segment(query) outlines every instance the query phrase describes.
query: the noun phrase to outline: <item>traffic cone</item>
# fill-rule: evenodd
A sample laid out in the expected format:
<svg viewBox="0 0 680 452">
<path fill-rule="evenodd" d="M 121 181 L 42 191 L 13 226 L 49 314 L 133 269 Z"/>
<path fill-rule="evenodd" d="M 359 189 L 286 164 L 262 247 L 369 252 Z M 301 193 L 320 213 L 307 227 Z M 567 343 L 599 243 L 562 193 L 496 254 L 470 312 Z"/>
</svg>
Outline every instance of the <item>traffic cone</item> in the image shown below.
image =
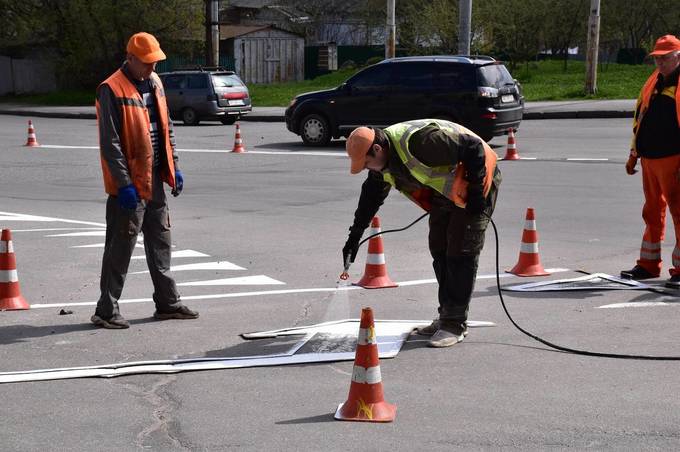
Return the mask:
<svg viewBox="0 0 680 452">
<path fill-rule="evenodd" d="M 521 246 L 518 263 L 510 270 L 505 271 L 519 276 L 545 276 L 550 274 L 543 269 L 538 252 L 538 234 L 536 228 L 535 216 L 533 208 L 527 208 L 526 217 L 522 238 Z"/>
<path fill-rule="evenodd" d="M 515 140 L 514 130 L 510 127 L 508 130 L 508 135 L 506 155 L 504 156 L 503 160 L 516 160 L 520 159 L 520 158 L 517 152 Z"/>
<path fill-rule="evenodd" d="M 23 146 L 36 147 L 40 146 L 38 142 L 37 141 L 34 127 L 31 120 L 28 120 L 28 136 L 26 144 Z"/>
<path fill-rule="evenodd" d="M 8 229 L 3 229 L 0 235 L 0 310 L 26 310 L 30 308 L 29 304 L 21 295 L 16 267 L 16 263 L 11 236 L 11 231 Z"/>
<path fill-rule="evenodd" d="M 241 138 L 240 127 L 239 122 L 236 122 L 235 125 L 236 126 L 235 133 L 235 140 L 233 148 L 231 152 L 236 153 L 241 153 L 246 152 L 245 145 L 244 147 L 243 142 Z"/>
<path fill-rule="evenodd" d="M 374 422 L 390 422 L 395 419 L 397 406 L 385 402 L 384 398 L 377 343 L 377 337 L 375 331 L 373 313 L 371 308 L 363 308 L 361 317 L 354 364 L 348 398 L 343 404 L 339 405 L 334 417 L 338 420 Z"/>
<path fill-rule="evenodd" d="M 385 261 L 383 243 L 381 234 L 369 239 L 368 246 L 368 254 L 366 262 L 364 274 L 360 281 L 354 284 L 368 289 L 397 287 L 398 285 L 391 280 L 387 273 Z M 372 235 L 381 232 L 379 217 L 375 216 L 372 220 L 368 235 Z"/>
</svg>

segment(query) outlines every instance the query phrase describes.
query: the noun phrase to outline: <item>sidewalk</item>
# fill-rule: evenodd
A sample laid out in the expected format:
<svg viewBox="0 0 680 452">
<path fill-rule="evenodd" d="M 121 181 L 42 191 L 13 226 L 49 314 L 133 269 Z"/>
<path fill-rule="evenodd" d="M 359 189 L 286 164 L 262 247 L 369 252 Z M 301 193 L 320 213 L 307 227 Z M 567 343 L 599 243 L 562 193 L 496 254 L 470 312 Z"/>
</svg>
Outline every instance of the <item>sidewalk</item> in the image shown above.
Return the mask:
<svg viewBox="0 0 680 452">
<path fill-rule="evenodd" d="M 628 118 L 633 116 L 635 105 L 635 99 L 628 99 L 624 100 L 598 100 L 526 102 L 523 120 L 543 119 Z M 95 119 L 95 106 L 67 107 L 40 106 L 0 103 L 0 114 L 23 116 L 80 119 Z M 253 107 L 252 112 L 241 119 L 243 121 L 272 122 L 284 122 L 285 107 Z"/>
</svg>

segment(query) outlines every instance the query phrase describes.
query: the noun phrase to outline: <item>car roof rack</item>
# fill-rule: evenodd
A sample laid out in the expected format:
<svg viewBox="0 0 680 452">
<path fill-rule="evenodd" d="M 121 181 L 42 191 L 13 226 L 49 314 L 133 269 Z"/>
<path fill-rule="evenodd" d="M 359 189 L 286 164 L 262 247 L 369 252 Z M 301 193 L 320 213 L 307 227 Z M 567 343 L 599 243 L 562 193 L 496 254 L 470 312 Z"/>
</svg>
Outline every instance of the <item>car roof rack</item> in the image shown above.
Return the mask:
<svg viewBox="0 0 680 452">
<path fill-rule="evenodd" d="M 227 69 L 227 68 L 220 66 L 215 66 L 193 65 L 188 65 L 184 66 L 179 66 L 174 69 L 176 71 L 189 71 L 212 72 L 222 72 L 233 73 L 235 72 Z"/>
</svg>

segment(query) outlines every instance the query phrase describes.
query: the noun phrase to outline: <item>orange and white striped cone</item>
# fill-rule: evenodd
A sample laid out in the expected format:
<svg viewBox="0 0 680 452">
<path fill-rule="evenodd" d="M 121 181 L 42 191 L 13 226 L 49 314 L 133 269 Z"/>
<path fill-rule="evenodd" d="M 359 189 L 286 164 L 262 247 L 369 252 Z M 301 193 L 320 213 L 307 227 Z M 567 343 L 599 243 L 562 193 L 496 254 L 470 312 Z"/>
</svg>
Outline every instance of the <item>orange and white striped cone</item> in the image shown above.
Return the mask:
<svg viewBox="0 0 680 452">
<path fill-rule="evenodd" d="M 536 228 L 535 216 L 533 208 L 528 208 L 526 214 L 525 224 L 523 232 L 521 246 L 518 263 L 510 270 L 505 271 L 518 276 L 546 276 L 551 274 L 546 272 L 541 264 L 538 249 L 538 234 Z"/>
<path fill-rule="evenodd" d="M 237 121 L 235 124 L 236 127 L 235 132 L 235 140 L 233 148 L 231 152 L 236 153 L 242 153 L 246 152 L 246 150 L 241 137 L 240 129 L 240 125 Z"/>
<path fill-rule="evenodd" d="M 334 417 L 338 420 L 374 422 L 390 422 L 395 419 L 397 407 L 385 401 L 380 368 L 376 333 L 374 323 L 372 308 L 363 308 L 362 310 L 353 371 L 348 398 L 343 404 L 339 405 Z"/>
<path fill-rule="evenodd" d="M 382 235 L 378 235 L 368 240 L 368 252 L 364 274 L 360 281 L 354 284 L 354 285 L 369 289 L 397 287 L 398 285 L 390 279 L 387 273 L 383 246 Z M 369 236 L 381 232 L 379 216 L 375 216 L 372 220 L 369 232 Z"/>
<path fill-rule="evenodd" d="M 37 140 L 34 127 L 31 120 L 28 120 L 28 136 L 26 144 L 23 146 L 36 147 L 40 146 Z"/>
<path fill-rule="evenodd" d="M 16 267 L 16 262 L 13 247 L 10 229 L 3 229 L 0 235 L 0 310 L 26 310 L 30 308 L 28 303 L 21 294 Z"/>
<path fill-rule="evenodd" d="M 508 128 L 508 136 L 506 154 L 502 160 L 516 160 L 520 159 L 517 151 L 514 132 L 513 128 Z"/>
</svg>

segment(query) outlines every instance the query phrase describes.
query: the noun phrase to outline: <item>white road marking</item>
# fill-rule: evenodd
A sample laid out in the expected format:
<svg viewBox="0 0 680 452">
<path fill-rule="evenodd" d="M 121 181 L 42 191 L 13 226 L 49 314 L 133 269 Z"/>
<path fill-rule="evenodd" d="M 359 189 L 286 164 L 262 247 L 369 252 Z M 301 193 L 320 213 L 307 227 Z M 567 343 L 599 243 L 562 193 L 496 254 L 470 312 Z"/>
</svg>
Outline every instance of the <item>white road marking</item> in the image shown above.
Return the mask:
<svg viewBox="0 0 680 452">
<path fill-rule="evenodd" d="M 107 231 L 103 230 L 97 230 L 95 231 L 77 232 L 69 233 L 55 234 L 47 235 L 44 237 L 91 237 L 96 236 L 105 237 Z"/>
<path fill-rule="evenodd" d="M 96 228 L 92 227 L 93 228 L 48 228 L 26 229 L 12 229 L 12 232 L 46 232 L 61 231 L 84 230 L 100 230 L 100 228 Z"/>
<path fill-rule="evenodd" d="M 193 250 L 182 250 L 178 251 L 173 251 L 171 254 L 171 258 L 177 258 L 198 257 L 210 257 L 210 255 L 206 254 Z M 146 255 L 140 255 L 136 256 L 132 256 L 131 260 L 132 259 L 137 260 L 146 260 Z"/>
<path fill-rule="evenodd" d="M 663 306 L 669 306 L 672 304 L 660 301 L 652 301 L 646 302 L 642 302 L 629 302 L 619 303 L 604 305 L 596 307 L 598 309 L 626 308 L 650 307 Z"/>
<path fill-rule="evenodd" d="M 74 246 L 69 247 L 71 248 L 103 248 L 105 247 L 105 243 L 95 243 L 97 244 L 80 245 Z M 143 244 L 139 243 L 138 243 L 134 246 L 138 248 L 143 248 Z"/>
<path fill-rule="evenodd" d="M 197 281 L 178 283 L 177 286 L 206 286 L 229 285 L 285 285 L 285 283 L 274 279 L 264 275 L 256 275 L 254 276 L 238 277 L 221 279 L 211 280 Z"/>
<path fill-rule="evenodd" d="M 170 271 L 173 272 L 183 271 L 200 270 L 245 270 L 245 268 L 239 266 L 227 261 L 218 261 L 214 262 L 205 262 L 201 263 L 187 264 L 175 266 L 171 266 Z M 137 274 L 150 273 L 147 269 L 146 271 L 132 272 L 128 274 Z"/>
<path fill-rule="evenodd" d="M 244 154 L 259 154 L 276 155 L 309 156 L 330 156 L 346 158 L 348 157 L 341 151 L 336 152 L 326 151 L 261 151 L 247 150 Z M 177 148 L 176 152 L 197 153 L 232 153 L 231 149 L 191 149 Z M 57 145 L 41 145 L 41 148 L 60 149 L 90 149 L 97 150 L 100 148 L 96 146 L 79 146 Z"/>
<path fill-rule="evenodd" d="M 48 217 L 29 215 L 19 214 L 8 212 L 0 212 L 0 222 L 11 221 L 24 221 L 47 222 L 59 222 L 77 224 L 82 224 L 103 227 L 107 226 L 105 224 L 93 222 L 75 220 L 61 219 L 63 218 Z"/>
<path fill-rule="evenodd" d="M 358 286 L 352 286 L 348 285 L 328 288 L 289 289 L 262 291 L 228 293 L 188 296 L 182 295 L 182 300 L 208 300 L 257 296 L 284 295 L 288 294 L 311 293 L 337 292 L 355 290 L 376 290 L 374 289 L 364 289 Z M 47 308 L 77 306 L 95 306 L 97 301 L 91 302 L 62 303 L 40 304 L 33 304 L 30 308 Z M 408 286 L 437 283 L 435 279 L 418 280 L 398 282 L 399 286 Z M 121 299 L 118 303 L 125 304 L 130 303 L 153 302 L 152 298 L 138 298 L 136 299 Z M 494 273 L 489 275 L 478 275 L 477 279 L 491 279 L 497 277 Z M 514 275 L 504 274 L 500 277 L 514 277 Z M 551 269 L 552 273 L 556 270 L 560 271 L 563 269 Z"/>
</svg>

